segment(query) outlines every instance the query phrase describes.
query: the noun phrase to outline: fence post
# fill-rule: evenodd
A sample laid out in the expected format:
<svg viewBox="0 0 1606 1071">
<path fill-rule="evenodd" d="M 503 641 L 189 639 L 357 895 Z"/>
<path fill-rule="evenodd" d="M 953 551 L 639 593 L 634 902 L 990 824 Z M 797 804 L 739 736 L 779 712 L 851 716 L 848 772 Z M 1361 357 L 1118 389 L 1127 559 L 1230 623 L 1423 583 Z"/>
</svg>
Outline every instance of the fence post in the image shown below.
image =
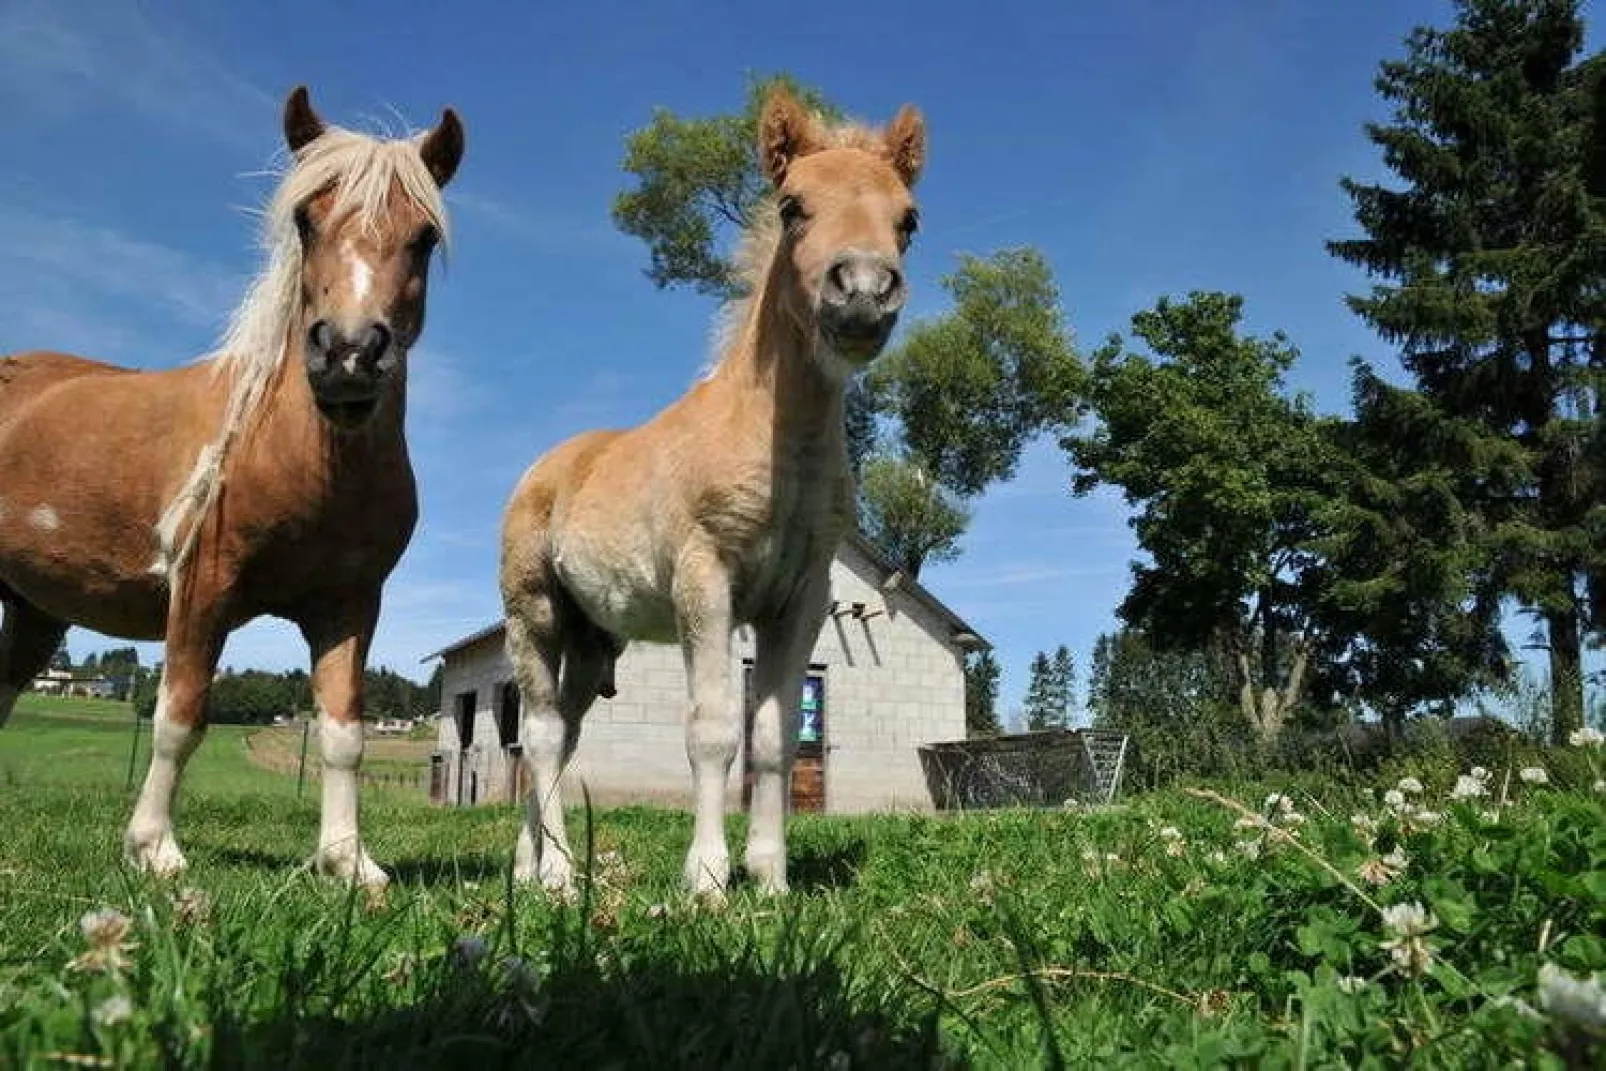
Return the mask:
<svg viewBox="0 0 1606 1071">
<path fill-rule="evenodd" d="M 311 721 L 306 719 L 303 724 L 303 734 L 298 765 L 297 796 L 301 797 L 303 790 L 305 769 Z"/>
<path fill-rule="evenodd" d="M 131 701 L 130 705 L 133 716 L 133 728 L 128 769 L 125 784 L 125 792 L 132 789 L 136 763 L 140 729 L 140 719 L 138 713 L 137 706 Z"/>
</svg>

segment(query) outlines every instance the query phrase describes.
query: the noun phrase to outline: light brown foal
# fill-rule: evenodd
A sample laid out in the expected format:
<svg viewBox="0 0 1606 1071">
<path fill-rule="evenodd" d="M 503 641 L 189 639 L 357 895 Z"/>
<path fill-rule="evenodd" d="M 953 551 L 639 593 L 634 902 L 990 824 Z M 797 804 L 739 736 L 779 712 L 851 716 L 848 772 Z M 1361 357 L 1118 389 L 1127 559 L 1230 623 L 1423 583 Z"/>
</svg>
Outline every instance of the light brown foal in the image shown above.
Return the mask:
<svg viewBox="0 0 1606 1071">
<path fill-rule="evenodd" d="M 902 259 L 917 225 L 911 190 L 925 161 L 924 123 L 907 105 L 882 132 L 855 125 L 828 127 L 782 89 L 768 99 L 761 118 L 759 158 L 775 195 L 742 250 L 750 293 L 727 310 L 721 358 L 707 377 L 649 421 L 628 430 L 594 430 L 564 442 L 531 465 L 518 484 L 504 515 L 500 584 L 507 614 L 507 648 L 520 682 L 532 790 L 516 853 L 516 876 L 564 894 L 572 889 L 572 868 L 558 781 L 578 742 L 582 718 L 596 697 L 613 695 L 613 663 L 630 640 L 680 642 L 687 670 L 690 706 L 685 735 L 695 794 L 695 832 L 683 868 L 686 883 L 696 894 L 724 895 L 730 872 L 723 822 L 727 781 L 742 729 L 731 686 L 730 643 L 733 628 L 749 622 L 756 631 L 756 708 L 751 749 L 754 784 L 745 865 L 764 890 L 787 889 L 784 827 L 802 673 L 828 607 L 830 562 L 852 519 L 853 496 L 844 433 L 844 382 L 882 351 L 906 298 Z"/>
</svg>

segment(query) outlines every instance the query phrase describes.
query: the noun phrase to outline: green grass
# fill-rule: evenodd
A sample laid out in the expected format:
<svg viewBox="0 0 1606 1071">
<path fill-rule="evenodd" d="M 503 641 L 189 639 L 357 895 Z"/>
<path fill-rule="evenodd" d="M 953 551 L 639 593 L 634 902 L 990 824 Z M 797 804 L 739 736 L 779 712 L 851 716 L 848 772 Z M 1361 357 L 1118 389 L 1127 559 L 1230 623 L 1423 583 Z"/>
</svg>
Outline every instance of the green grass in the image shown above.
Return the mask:
<svg viewBox="0 0 1606 1071">
<path fill-rule="evenodd" d="M 1548 961 L 1581 974 L 1606 967 L 1606 809 L 1589 787 L 1518 788 L 1495 822 L 1428 785 L 1439 825 L 1403 831 L 1378 801 L 1334 788 L 1290 792 L 1308 819 L 1296 832 L 1315 859 L 1274 832 L 1238 829 L 1228 807 L 1181 792 L 1152 795 L 1107 812 L 794 819 L 790 847 L 794 895 L 770 901 L 739 885 L 725 911 L 697 910 L 677 890 L 690 816 L 644 808 L 595 812 L 586 902 L 562 908 L 505 880 L 517 815 L 507 807 L 444 811 L 400 794 L 365 790 L 363 824 L 371 849 L 395 880 L 384 904 L 371 904 L 301 870 L 317 829 L 316 793 L 296 798 L 293 779 L 251 767 L 237 739 L 213 730 L 181 797 L 178 832 L 193 868 L 174 888 L 141 880 L 118 865 L 128 738 L 114 716 L 101 728 L 36 708 L 0 734 L 0 1066 L 61 1067 L 63 1055 L 104 1059 L 104 1066 L 339 1067 L 1124 1067 L 1587 1066 L 1599 1041 L 1537 1010 L 1536 973 Z M 1421 901 L 1438 921 L 1422 945 L 1433 961 L 1419 978 L 1393 967 L 1380 914 L 1376 907 Z M 107 906 L 132 919 L 125 968 L 84 970 L 81 916 Z M 1357 868 L 1399 842 L 1409 859 L 1403 872 L 1379 887 L 1356 880 Z M 1383 818 L 1372 846 L 1350 827 L 1356 809 Z M 1259 809 L 1268 787 L 1242 786 L 1232 796 Z M 743 820 L 733 816 L 728 830 L 739 855 Z"/>
</svg>

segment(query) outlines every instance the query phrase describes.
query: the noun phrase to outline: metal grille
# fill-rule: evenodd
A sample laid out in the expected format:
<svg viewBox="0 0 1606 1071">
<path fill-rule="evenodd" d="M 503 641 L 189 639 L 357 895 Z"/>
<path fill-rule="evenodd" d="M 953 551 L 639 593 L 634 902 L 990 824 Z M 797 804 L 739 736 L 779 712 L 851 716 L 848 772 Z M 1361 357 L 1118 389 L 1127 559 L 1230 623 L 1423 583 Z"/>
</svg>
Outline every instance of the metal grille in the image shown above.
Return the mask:
<svg viewBox="0 0 1606 1071">
<path fill-rule="evenodd" d="M 1115 731 L 1082 729 L 1078 730 L 1051 730 L 925 745 L 919 751 L 928 786 L 937 809 L 960 810 L 1012 807 L 1059 807 L 1068 802 L 1087 804 L 1111 802 L 1119 790 L 1127 749 L 1127 734 Z"/>
</svg>

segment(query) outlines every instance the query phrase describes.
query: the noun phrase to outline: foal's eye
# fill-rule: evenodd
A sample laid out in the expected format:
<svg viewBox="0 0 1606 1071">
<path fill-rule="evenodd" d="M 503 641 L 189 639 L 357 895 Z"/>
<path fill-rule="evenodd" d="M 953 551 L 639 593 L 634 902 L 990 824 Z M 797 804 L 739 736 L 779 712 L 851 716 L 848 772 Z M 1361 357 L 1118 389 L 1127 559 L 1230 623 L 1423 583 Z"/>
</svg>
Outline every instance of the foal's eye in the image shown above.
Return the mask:
<svg viewBox="0 0 1606 1071">
<path fill-rule="evenodd" d="M 783 225 L 789 228 L 794 227 L 807 217 L 801 201 L 798 197 L 791 195 L 783 195 L 778 202 L 778 208 L 780 219 Z"/>
<path fill-rule="evenodd" d="M 919 230 L 919 214 L 917 209 L 911 207 L 904 215 L 899 224 L 899 229 L 906 242 Z"/>
<path fill-rule="evenodd" d="M 304 244 L 310 242 L 314 234 L 314 226 L 311 219 L 310 212 L 307 205 L 303 204 L 296 208 L 294 214 L 294 222 L 301 240 Z"/>
</svg>

